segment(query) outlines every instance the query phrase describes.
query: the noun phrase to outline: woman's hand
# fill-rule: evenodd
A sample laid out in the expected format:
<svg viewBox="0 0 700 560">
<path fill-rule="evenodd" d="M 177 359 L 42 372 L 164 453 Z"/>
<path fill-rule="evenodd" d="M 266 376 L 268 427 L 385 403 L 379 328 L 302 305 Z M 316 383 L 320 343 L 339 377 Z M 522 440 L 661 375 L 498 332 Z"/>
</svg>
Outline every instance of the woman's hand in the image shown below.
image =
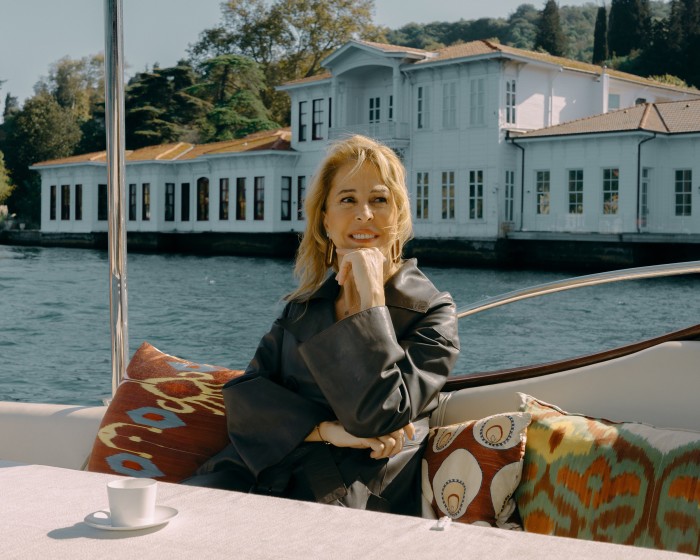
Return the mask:
<svg viewBox="0 0 700 560">
<path fill-rule="evenodd" d="M 355 249 L 337 249 L 339 261 L 337 279 L 338 283 L 343 287 L 346 308 L 359 311 L 385 304 L 384 291 L 384 276 L 387 259 L 381 251 L 375 247 Z"/>
<path fill-rule="evenodd" d="M 392 433 L 374 438 L 361 438 L 348 433 L 339 422 L 321 422 L 315 430 L 307 437 L 305 441 L 322 441 L 336 446 L 363 449 L 371 449 L 370 457 L 377 459 L 389 458 L 397 454 L 402 450 L 405 436 L 412 440 L 415 435 L 415 430 L 412 423 Z"/>
<path fill-rule="evenodd" d="M 391 457 L 399 453 L 402 449 L 406 438 L 413 440 L 415 436 L 415 429 L 412 423 L 408 423 L 405 427 L 383 436 L 379 436 L 377 439 L 384 444 L 384 451 L 374 458 L 382 458 Z"/>
</svg>

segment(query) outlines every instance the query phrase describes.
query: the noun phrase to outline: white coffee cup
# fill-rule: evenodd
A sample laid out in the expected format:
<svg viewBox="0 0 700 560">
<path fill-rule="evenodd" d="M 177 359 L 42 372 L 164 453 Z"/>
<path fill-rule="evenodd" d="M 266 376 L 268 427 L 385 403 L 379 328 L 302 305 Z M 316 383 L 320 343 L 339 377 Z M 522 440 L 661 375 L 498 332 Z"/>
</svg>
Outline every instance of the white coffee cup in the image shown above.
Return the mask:
<svg viewBox="0 0 700 560">
<path fill-rule="evenodd" d="M 136 527 L 153 522 L 156 500 L 157 480 L 142 478 L 124 478 L 109 482 L 107 486 L 110 514 L 111 525 L 117 527 Z"/>
</svg>

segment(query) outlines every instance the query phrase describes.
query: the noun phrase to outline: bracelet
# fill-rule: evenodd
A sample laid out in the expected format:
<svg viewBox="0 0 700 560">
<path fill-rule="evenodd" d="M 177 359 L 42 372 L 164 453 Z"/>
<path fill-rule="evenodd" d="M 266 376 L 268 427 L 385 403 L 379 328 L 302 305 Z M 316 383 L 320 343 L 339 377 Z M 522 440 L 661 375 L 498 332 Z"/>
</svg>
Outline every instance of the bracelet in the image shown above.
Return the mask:
<svg viewBox="0 0 700 560">
<path fill-rule="evenodd" d="M 326 441 L 323 437 L 320 430 L 320 424 L 316 426 L 316 430 L 318 434 L 320 440 L 327 445 L 330 445 L 330 442 Z"/>
</svg>

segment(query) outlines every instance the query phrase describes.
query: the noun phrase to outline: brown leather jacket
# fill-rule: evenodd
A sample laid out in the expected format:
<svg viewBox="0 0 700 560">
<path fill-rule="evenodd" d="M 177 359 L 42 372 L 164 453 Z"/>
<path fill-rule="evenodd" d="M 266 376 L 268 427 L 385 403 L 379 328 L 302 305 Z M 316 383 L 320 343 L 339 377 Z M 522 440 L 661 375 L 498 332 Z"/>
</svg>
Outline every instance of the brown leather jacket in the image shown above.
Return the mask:
<svg viewBox="0 0 700 560">
<path fill-rule="evenodd" d="M 236 454 L 259 482 L 270 473 L 295 470 L 300 448 L 316 450 L 302 462 L 315 500 L 331 503 L 339 499 L 344 505 L 418 514 L 419 478 L 422 443 L 428 431 L 428 415 L 436 406 L 439 393 L 458 356 L 459 344 L 455 304 L 448 293 L 438 291 L 416 266 L 415 260 L 408 260 L 385 285 L 385 306 L 371 308 L 336 322 L 333 305 L 340 288 L 332 275 L 307 302 L 291 301 L 261 341 L 245 375 L 229 382 L 224 389 L 229 434 Z M 327 447 L 319 443 L 303 443 L 305 438 L 320 421 L 338 419 L 348 432 L 363 438 L 388 434 L 414 421 L 418 435 L 394 458 L 379 460 L 369 458 L 369 450 Z M 318 464 L 333 457 L 343 481 L 337 489 L 327 480 L 319 486 L 319 477 L 339 481 L 332 469 L 318 469 Z M 281 494 L 297 497 L 304 492 L 284 490 Z"/>
</svg>

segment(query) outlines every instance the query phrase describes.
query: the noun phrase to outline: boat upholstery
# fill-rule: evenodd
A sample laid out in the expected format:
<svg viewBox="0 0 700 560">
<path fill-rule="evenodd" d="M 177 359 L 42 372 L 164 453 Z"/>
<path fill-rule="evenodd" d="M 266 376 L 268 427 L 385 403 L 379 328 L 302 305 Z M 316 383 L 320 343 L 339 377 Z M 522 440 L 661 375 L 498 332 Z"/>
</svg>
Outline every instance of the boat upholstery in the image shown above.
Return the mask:
<svg viewBox="0 0 700 560">
<path fill-rule="evenodd" d="M 697 412 L 697 399 L 700 392 L 700 341 L 675 341 L 663 343 L 636 353 L 597 364 L 528 379 L 472 388 L 443 394 L 439 407 L 431 416 L 432 426 L 445 426 L 502 412 L 518 410 L 520 400 L 517 393 L 522 392 L 556 405 L 567 411 L 617 421 L 630 421 L 641 422 L 664 428 L 687 429 L 700 431 L 700 417 Z"/>
<path fill-rule="evenodd" d="M 102 418 L 107 408 L 106 406 L 82 406 L 36 403 L 0 402 L 0 459 L 30 464 L 38 464 L 75 469 L 81 469 L 89 455 Z"/>
<path fill-rule="evenodd" d="M 664 343 L 642 351 L 606 362 L 535 378 L 467 389 L 443 394 L 440 404 L 430 419 L 433 426 L 448 425 L 497 413 L 517 410 L 520 402 L 516 392 L 523 392 L 557 405 L 566 410 L 614 420 L 639 421 L 661 427 L 700 430 L 700 418 L 697 413 L 697 396 L 700 392 L 700 341 L 678 341 Z M 80 469 L 85 464 L 106 407 L 6 402 L 0 402 L 0 459 L 25 463 Z"/>
</svg>

